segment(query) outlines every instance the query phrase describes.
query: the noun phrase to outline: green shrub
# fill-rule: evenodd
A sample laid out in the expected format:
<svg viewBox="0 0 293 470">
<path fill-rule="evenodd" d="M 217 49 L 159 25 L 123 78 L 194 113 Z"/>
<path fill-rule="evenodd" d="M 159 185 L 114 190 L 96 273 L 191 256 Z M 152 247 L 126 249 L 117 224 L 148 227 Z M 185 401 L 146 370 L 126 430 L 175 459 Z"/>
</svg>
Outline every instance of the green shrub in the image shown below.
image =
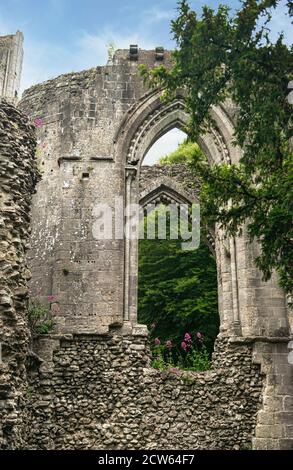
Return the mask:
<svg viewBox="0 0 293 470">
<path fill-rule="evenodd" d="M 53 330 L 54 326 L 54 321 L 52 317 L 51 306 L 47 306 L 43 304 L 37 299 L 30 299 L 27 313 L 28 325 L 33 336 L 41 334 L 48 334 Z"/>
</svg>

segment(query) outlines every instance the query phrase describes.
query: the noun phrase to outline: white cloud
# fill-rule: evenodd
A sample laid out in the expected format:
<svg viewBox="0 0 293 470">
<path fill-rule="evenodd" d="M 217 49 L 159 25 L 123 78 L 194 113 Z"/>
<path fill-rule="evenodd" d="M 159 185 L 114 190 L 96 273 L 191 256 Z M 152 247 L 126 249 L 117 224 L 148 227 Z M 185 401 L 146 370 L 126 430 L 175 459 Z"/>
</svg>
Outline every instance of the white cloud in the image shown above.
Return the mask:
<svg viewBox="0 0 293 470">
<path fill-rule="evenodd" d="M 78 42 L 79 52 L 79 60 L 85 62 L 89 63 L 91 62 L 106 63 L 107 57 L 107 47 L 110 43 L 115 45 L 115 49 L 122 49 L 129 48 L 129 44 L 138 44 L 140 48 L 151 49 L 155 47 L 155 43 L 145 34 L 141 34 L 139 31 L 128 34 L 121 34 L 109 29 L 105 29 L 102 33 L 95 35 L 84 32 Z"/>
<path fill-rule="evenodd" d="M 152 9 L 144 11 L 143 14 L 144 20 L 145 22 L 150 24 L 155 23 L 159 23 L 163 21 L 170 21 L 175 15 L 175 8 L 174 11 L 170 10 L 163 10 L 157 7 L 153 7 Z"/>
<path fill-rule="evenodd" d="M 51 44 L 41 41 L 36 42 L 25 36 L 24 39 L 24 57 L 23 70 L 21 84 L 21 90 L 24 90 L 32 85 L 52 78 L 63 73 L 69 72 L 73 69 L 71 65 L 74 58 L 71 52 L 64 47 Z"/>
<path fill-rule="evenodd" d="M 90 34 L 85 31 L 83 31 L 78 41 L 78 54 L 80 59 L 80 63 L 96 65 L 94 64 L 105 64 L 108 58 L 107 47 L 109 44 L 113 44 L 116 49 L 128 49 L 130 44 L 137 44 L 142 49 L 153 49 L 158 45 L 158 41 L 154 37 L 153 30 L 155 24 L 165 21 L 169 22 L 174 15 L 174 12 L 167 10 L 162 10 L 156 6 L 151 9 L 141 11 L 141 17 L 137 24 L 136 30 L 132 31 L 126 30 L 122 33 L 113 30 L 113 28 L 107 27 L 97 34 Z"/>
<path fill-rule="evenodd" d="M 140 13 L 135 31 L 125 29 L 119 31 L 107 26 L 96 34 L 81 30 L 76 32 L 76 39 L 74 43 L 70 42 L 57 44 L 46 42 L 41 38 L 37 40 L 32 38 L 30 31 L 25 32 L 25 42 L 24 47 L 25 51 L 21 91 L 32 85 L 71 71 L 78 71 L 99 65 L 105 65 L 108 58 L 107 45 L 112 42 L 117 49 L 128 48 L 130 44 L 138 44 L 140 48 L 151 49 L 158 45 L 159 28 L 163 26 L 163 22 L 170 22 L 171 18 L 176 16 L 176 10 L 164 10 L 158 7 L 147 8 Z M 281 5 L 273 14 L 271 25 L 272 29 L 272 38 L 276 38 L 279 31 L 284 30 L 287 44 L 292 42 L 292 26 L 290 20 L 285 14 L 286 9 L 285 5 Z M 1 34 L 10 34 L 16 31 L 14 26 L 4 21 L 0 11 L 0 28 Z M 50 0 L 51 8 L 57 11 L 61 8 L 58 0 Z"/>
</svg>

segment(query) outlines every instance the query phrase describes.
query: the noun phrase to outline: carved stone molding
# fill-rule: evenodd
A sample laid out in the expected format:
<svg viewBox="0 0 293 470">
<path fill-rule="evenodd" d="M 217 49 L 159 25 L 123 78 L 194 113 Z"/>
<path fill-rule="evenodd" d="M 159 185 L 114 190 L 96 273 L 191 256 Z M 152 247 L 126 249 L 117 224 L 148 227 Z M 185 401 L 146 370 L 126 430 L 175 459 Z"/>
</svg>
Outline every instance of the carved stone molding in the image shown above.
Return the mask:
<svg viewBox="0 0 293 470">
<path fill-rule="evenodd" d="M 140 147 L 144 139 L 155 127 L 159 122 L 169 115 L 174 115 L 174 121 L 178 121 L 178 125 L 184 126 L 187 121 L 187 110 L 184 101 L 181 99 L 176 99 L 170 103 L 163 104 L 161 107 L 150 113 L 136 131 L 130 143 L 127 154 L 127 163 L 129 164 L 136 165 L 143 160 L 144 156 L 140 151 Z M 226 163 L 231 163 L 231 156 L 227 145 L 223 136 L 217 127 L 213 127 L 206 135 L 211 137 L 216 148 L 220 155 L 221 162 Z M 186 114 L 186 122 L 182 122 L 181 116 L 176 116 L 176 112 L 179 112 Z"/>
<path fill-rule="evenodd" d="M 157 109 L 146 118 L 142 125 L 138 128 L 133 137 L 130 144 L 127 156 L 127 162 L 136 163 L 139 159 L 137 155 L 137 151 L 142 140 L 151 129 L 161 120 L 167 115 L 172 113 L 177 110 L 180 110 L 186 112 L 186 108 L 182 100 L 176 100 L 163 106 L 159 109 Z"/>
</svg>

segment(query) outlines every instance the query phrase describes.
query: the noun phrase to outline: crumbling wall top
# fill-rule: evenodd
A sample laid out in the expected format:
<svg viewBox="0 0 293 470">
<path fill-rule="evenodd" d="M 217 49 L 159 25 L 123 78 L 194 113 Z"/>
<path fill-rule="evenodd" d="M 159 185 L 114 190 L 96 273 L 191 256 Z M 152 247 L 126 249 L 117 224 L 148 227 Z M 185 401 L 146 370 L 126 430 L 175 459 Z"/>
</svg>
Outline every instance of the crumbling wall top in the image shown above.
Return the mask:
<svg viewBox="0 0 293 470">
<path fill-rule="evenodd" d="M 24 38 L 22 32 L 18 31 L 13 35 L 0 36 L 0 96 L 15 104 L 18 100 L 22 68 L 23 58 L 23 42 Z"/>
</svg>

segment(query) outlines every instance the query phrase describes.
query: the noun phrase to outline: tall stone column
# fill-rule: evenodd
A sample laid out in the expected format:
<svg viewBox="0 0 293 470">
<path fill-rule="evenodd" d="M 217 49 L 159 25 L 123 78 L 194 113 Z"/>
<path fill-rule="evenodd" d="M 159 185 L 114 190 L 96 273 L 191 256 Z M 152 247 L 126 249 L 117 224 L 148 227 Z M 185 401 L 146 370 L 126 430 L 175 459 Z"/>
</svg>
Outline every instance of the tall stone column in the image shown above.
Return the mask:
<svg viewBox="0 0 293 470">
<path fill-rule="evenodd" d="M 21 448 L 23 444 L 23 431 L 25 424 L 25 413 L 24 409 L 25 395 L 27 390 L 25 362 L 29 341 L 29 332 L 26 319 L 28 296 L 27 282 L 30 276 L 26 263 L 26 252 L 28 248 L 31 198 L 37 179 L 38 174 L 34 157 L 35 149 L 34 129 L 23 114 L 13 106 L 4 101 L 0 101 L 0 240 L 0 353 L 0 448 L 5 449 Z"/>
<path fill-rule="evenodd" d="M 14 35 L 0 36 L 0 96 L 15 104 L 18 101 L 21 75 L 23 58 L 23 34 L 19 31 Z"/>
</svg>

